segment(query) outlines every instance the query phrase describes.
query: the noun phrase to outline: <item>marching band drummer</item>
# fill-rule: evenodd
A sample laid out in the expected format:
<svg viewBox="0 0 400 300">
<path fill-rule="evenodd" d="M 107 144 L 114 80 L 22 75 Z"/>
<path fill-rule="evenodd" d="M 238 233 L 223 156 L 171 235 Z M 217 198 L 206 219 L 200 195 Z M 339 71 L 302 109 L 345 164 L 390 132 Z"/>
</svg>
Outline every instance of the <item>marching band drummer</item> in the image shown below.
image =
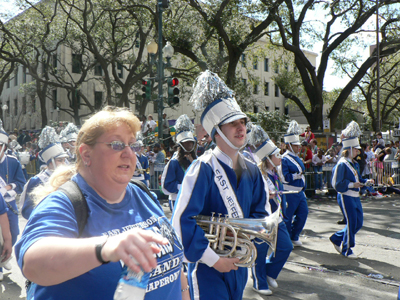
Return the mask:
<svg viewBox="0 0 400 300">
<path fill-rule="evenodd" d="M 305 186 L 305 176 L 304 178 L 305 166 L 298 156 L 301 146 L 299 138 L 299 133 L 300 131 L 298 123 L 294 120 L 292 120 L 287 131 L 287 134 L 283 136 L 288 149 L 283 155 L 281 164 L 282 174 L 285 180 L 284 185 L 285 191 L 298 191 L 299 193 L 286 195 L 287 206 L 284 218 L 288 232 L 294 246 L 302 246 L 302 242 L 299 240 L 299 236 L 305 225 L 308 214 L 308 207 L 306 197 L 304 192 Z"/>
<path fill-rule="evenodd" d="M 361 133 L 359 126 L 356 122 L 352 121 L 347 126 L 342 132 L 342 137 L 343 149 L 342 156 L 337 164 L 332 177 L 332 185 L 338 193 L 337 198 L 340 199 L 340 205 L 347 222 L 346 226 L 341 230 L 337 232 L 330 237 L 330 241 L 334 244 L 336 251 L 348 258 L 355 259 L 359 258 L 353 253 L 352 249 L 355 245 L 355 235 L 361 228 L 363 224 L 363 212 L 359 194 L 360 188 L 365 184 L 371 184 L 374 182 L 372 179 L 368 180 L 361 177 L 359 170 L 358 164 L 354 159 L 357 155 L 357 149 L 361 149 L 358 138 Z"/>
<path fill-rule="evenodd" d="M 190 100 L 198 111 L 204 109 L 201 118 L 201 123 L 205 130 L 216 143 L 217 147 L 213 150 L 205 153 L 191 164 L 184 177 L 176 202 L 172 218 L 172 224 L 183 241 L 185 258 L 188 262 L 188 276 L 191 298 L 203 300 L 215 299 L 224 300 L 241 300 L 248 277 L 247 268 L 236 266 L 240 260 L 236 257 L 228 258 L 219 256 L 210 246 L 204 232 L 193 217 L 200 215 L 211 216 L 213 212 L 227 215 L 231 218 L 261 218 L 271 213 L 267 191 L 262 175 L 257 166 L 245 159 L 239 151 L 246 143 L 246 127 L 247 117 L 241 110 L 234 97 L 234 92 L 215 74 L 207 70 L 200 75 Z"/>
<path fill-rule="evenodd" d="M 175 125 L 175 129 L 177 133 L 175 136 L 178 149 L 165 167 L 161 179 L 161 185 L 163 193 L 169 196 L 169 203 L 171 211 L 173 211 L 174 205 L 186 171 L 192 162 L 197 158 L 196 151 L 196 143 L 197 144 L 193 135 L 194 127 L 193 123 L 185 113 L 178 118 Z"/>
<path fill-rule="evenodd" d="M 269 201 L 273 212 L 280 208 L 280 214 L 281 216 L 278 227 L 277 241 L 275 253 L 271 253 L 270 256 L 267 256 L 269 246 L 265 243 L 259 244 L 255 243 L 257 250 L 257 257 L 255 264 L 252 268 L 253 282 L 253 290 L 263 295 L 272 295 L 270 287 L 275 288 L 279 287 L 276 280 L 293 249 L 293 245 L 283 219 L 286 212 L 286 199 L 284 194 L 278 194 L 283 190 L 283 186 L 278 174 L 277 168 L 281 165 L 280 149 L 270 140 L 268 135 L 259 125 L 254 125 L 249 135 L 249 143 L 255 147 L 254 155 L 261 161 L 259 166 L 268 186 L 270 199 Z"/>
<path fill-rule="evenodd" d="M 37 186 L 45 184 L 49 179 L 51 175 L 58 166 L 65 164 L 65 159 L 69 157 L 59 142 L 59 137 L 53 127 L 46 126 L 42 131 L 39 137 L 38 146 L 42 149 L 39 153 L 39 157 L 42 161 L 46 163 L 47 168 L 43 170 L 38 174 L 30 179 L 24 187 L 23 191 L 21 195 L 19 204 L 21 209 L 22 215 L 25 219 L 29 219 L 30 216 L 34 208 L 34 204 L 31 198 L 30 199 L 30 194 L 33 190 Z"/>
</svg>

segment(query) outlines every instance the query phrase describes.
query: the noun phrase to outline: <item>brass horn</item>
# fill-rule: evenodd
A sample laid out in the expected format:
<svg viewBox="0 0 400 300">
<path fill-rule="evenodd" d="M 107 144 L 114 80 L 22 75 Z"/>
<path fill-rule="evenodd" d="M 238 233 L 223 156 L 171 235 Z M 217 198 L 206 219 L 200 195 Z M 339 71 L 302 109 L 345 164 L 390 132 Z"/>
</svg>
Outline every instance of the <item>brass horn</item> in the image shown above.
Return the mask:
<svg viewBox="0 0 400 300">
<path fill-rule="evenodd" d="M 252 241 L 256 238 L 261 239 L 261 242 L 253 241 L 259 243 L 266 242 L 275 253 L 276 248 L 280 206 L 271 216 L 260 219 L 246 218 L 236 218 L 222 217 L 221 214 L 209 216 L 200 215 L 195 217 L 197 224 L 205 231 L 205 237 L 210 241 L 210 246 L 219 256 L 226 257 L 236 257 L 240 258 L 240 262 L 235 265 L 241 267 L 251 267 L 256 259 L 257 255 L 257 251 L 255 246 Z"/>
</svg>

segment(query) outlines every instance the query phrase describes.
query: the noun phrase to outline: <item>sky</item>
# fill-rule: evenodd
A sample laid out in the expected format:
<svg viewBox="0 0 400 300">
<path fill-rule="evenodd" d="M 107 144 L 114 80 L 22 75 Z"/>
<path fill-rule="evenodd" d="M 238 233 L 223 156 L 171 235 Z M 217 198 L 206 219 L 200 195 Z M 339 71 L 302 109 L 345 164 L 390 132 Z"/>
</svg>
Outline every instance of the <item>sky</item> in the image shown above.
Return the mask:
<svg viewBox="0 0 400 300">
<path fill-rule="evenodd" d="M 333 62 L 330 61 L 324 82 L 324 90 L 330 91 L 336 88 L 341 88 L 345 86 L 349 80 L 347 77 L 343 78 L 336 76 L 332 74 L 334 70 L 333 67 Z M 14 6 L 15 0 L 0 0 L 0 12 L 3 13 L 8 12 L 13 14 L 17 14 L 18 10 Z M 321 43 L 316 43 L 313 49 L 306 49 L 319 54 L 321 47 Z M 366 58 L 369 54 L 369 50 L 354 49 L 354 51 L 362 51 L 361 55 Z M 313 15 L 309 14 L 309 19 L 316 19 L 321 18 L 321 14 L 317 12 Z M 375 45 L 375 37 L 369 35 L 364 37 L 369 40 L 371 40 L 370 43 Z M 317 56 L 317 65 L 319 64 L 319 60 L 320 56 Z M 375 21 L 375 17 L 371 19 L 371 24 Z"/>
</svg>

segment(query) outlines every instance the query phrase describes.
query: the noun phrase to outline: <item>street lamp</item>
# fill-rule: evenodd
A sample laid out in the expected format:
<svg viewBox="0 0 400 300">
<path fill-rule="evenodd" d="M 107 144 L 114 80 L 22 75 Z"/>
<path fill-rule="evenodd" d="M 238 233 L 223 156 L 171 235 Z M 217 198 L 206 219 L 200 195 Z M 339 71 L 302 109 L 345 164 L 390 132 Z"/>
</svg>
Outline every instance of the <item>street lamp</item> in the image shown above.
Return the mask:
<svg viewBox="0 0 400 300">
<path fill-rule="evenodd" d="M 2 107 L 3 114 L 4 130 L 6 130 L 6 125 L 5 127 L 6 121 L 6 112 L 8 109 L 8 107 L 5 103 Z"/>
</svg>

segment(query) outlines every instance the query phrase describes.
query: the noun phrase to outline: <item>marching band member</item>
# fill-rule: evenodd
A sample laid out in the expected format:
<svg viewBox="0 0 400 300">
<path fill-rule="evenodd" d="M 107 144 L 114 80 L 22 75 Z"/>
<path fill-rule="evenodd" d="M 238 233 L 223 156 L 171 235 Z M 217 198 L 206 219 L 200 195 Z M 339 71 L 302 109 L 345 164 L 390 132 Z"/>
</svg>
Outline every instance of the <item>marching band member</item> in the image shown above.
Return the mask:
<svg viewBox="0 0 400 300">
<path fill-rule="evenodd" d="M 0 233 L 2 237 L 0 240 L 0 249 L 3 249 L 0 252 L 0 267 L 3 266 L 9 267 L 9 259 L 11 258 L 12 250 L 12 241 L 9 223 L 7 212 L 8 211 L 6 203 L 4 199 L 0 193 Z M 4 277 L 3 273 L 0 271 L 0 281 L 3 281 Z"/>
<path fill-rule="evenodd" d="M 337 197 L 340 202 L 340 206 L 346 219 L 347 223 L 345 227 L 331 236 L 330 240 L 334 245 L 336 251 L 348 258 L 355 259 L 359 258 L 353 253 L 352 249 L 355 245 L 355 235 L 361 228 L 363 224 L 363 212 L 359 193 L 360 189 L 364 184 L 368 185 L 374 182 L 372 179 L 368 180 L 361 177 L 357 162 L 353 159 L 357 156 L 357 152 L 360 148 L 358 137 L 361 133 L 359 126 L 356 122 L 352 121 L 347 126 L 342 132 L 342 137 L 343 149 L 342 156 L 333 171 L 332 181 L 332 185 L 338 193 Z"/>
<path fill-rule="evenodd" d="M 278 174 L 278 168 L 281 163 L 280 149 L 270 140 L 268 135 L 259 125 L 254 125 L 249 135 L 249 143 L 255 147 L 254 153 L 260 162 L 259 166 L 267 183 L 269 191 L 269 201 L 273 212 L 280 208 L 281 217 L 279 222 L 276 248 L 275 252 L 267 256 L 269 246 L 265 243 L 260 244 L 255 243 L 257 250 L 257 257 L 255 264 L 252 268 L 253 282 L 253 290 L 263 295 L 272 295 L 270 287 L 275 288 L 279 287 L 276 281 L 279 274 L 293 249 L 293 245 L 290 238 L 283 219 L 286 212 L 286 202 L 285 195 L 278 193 L 283 191 L 283 186 Z"/>
<path fill-rule="evenodd" d="M 39 138 L 38 146 L 42 149 L 39 153 L 39 159 L 46 163 L 47 168 L 43 170 L 37 175 L 31 178 L 24 187 L 23 191 L 21 195 L 19 204 L 21 209 L 22 215 L 25 219 L 29 219 L 30 216 L 34 208 L 34 204 L 31 198 L 30 199 L 30 194 L 33 190 L 37 186 L 45 184 L 49 179 L 49 178 L 54 171 L 56 167 L 65 164 L 65 160 L 68 156 L 68 154 L 64 152 L 63 148 L 59 142 L 59 137 L 53 127 L 47 126 L 42 130 L 40 137 Z"/>
<path fill-rule="evenodd" d="M 8 141 L 8 134 L 4 130 L 0 122 L 0 192 L 4 199 L 8 208 L 7 214 L 9 222 L 12 241 L 12 246 L 16 243 L 19 232 L 18 214 L 18 210 L 16 202 L 16 195 L 22 192 L 23 187 L 26 182 L 21 166 L 21 165 L 16 157 L 5 153 L 7 149 Z M 5 268 L 10 270 L 11 265 L 7 264 Z M 0 277 L 4 276 L 0 267 Z"/>
<path fill-rule="evenodd" d="M 145 171 L 149 168 L 149 164 L 148 159 L 142 152 L 144 148 L 142 140 L 141 141 L 142 136 L 140 130 L 137 134 L 137 144 L 139 145 L 137 149 L 135 150 L 137 159 L 136 162 L 136 166 L 134 174 L 132 178 L 136 180 L 139 180 L 143 182 L 147 187 L 149 187 L 149 183 L 150 175 Z"/>
<path fill-rule="evenodd" d="M 72 123 L 68 123 L 66 127 L 62 131 L 61 135 L 65 137 L 65 140 L 67 144 L 66 150 L 65 150 L 68 155 L 68 161 L 72 163 L 76 161 L 75 145 L 77 137 L 79 130 L 76 125 Z"/>
<path fill-rule="evenodd" d="M 179 116 L 176 122 L 175 127 L 177 133 L 175 136 L 177 146 L 178 144 L 178 149 L 165 167 L 161 179 L 161 184 L 163 193 L 169 196 L 169 202 L 171 211 L 173 211 L 174 205 L 186 171 L 192 162 L 197 158 L 196 151 L 196 142 L 193 135 L 194 127 L 193 123 L 186 114 Z"/>
<path fill-rule="evenodd" d="M 294 194 L 287 194 L 286 196 L 287 206 L 284 218 L 287 229 L 294 246 L 302 246 L 302 242 L 299 240 L 299 236 L 306 222 L 308 214 L 308 207 L 306 197 L 304 193 L 305 185 L 305 179 L 304 175 L 305 169 L 304 165 L 300 158 L 297 156 L 300 150 L 299 130 L 299 126 L 296 121 L 292 120 L 287 131 L 287 134 L 283 136 L 288 149 L 283 155 L 281 164 L 282 174 L 284 178 L 284 189 L 287 191 L 297 191 L 300 193 Z"/>
<path fill-rule="evenodd" d="M 201 118 L 201 123 L 205 130 L 216 143 L 217 147 L 213 150 L 205 153 L 191 164 L 184 177 L 176 202 L 172 218 L 173 225 L 183 242 L 185 258 L 188 262 L 188 277 L 190 288 L 191 298 L 203 300 L 216 299 L 222 300 L 227 299 L 237 300 L 242 298 L 243 293 L 247 280 L 247 268 L 236 266 L 240 260 L 236 257 L 231 258 L 221 257 L 210 247 L 204 232 L 193 217 L 200 215 L 211 216 L 213 212 L 227 215 L 231 218 L 261 218 L 271 213 L 267 191 L 262 175 L 257 166 L 245 159 L 239 151 L 246 143 L 246 127 L 247 117 L 241 110 L 234 97 L 234 92 L 215 74 L 207 70 L 200 75 L 190 100 L 198 111 L 204 109 Z"/>
</svg>

